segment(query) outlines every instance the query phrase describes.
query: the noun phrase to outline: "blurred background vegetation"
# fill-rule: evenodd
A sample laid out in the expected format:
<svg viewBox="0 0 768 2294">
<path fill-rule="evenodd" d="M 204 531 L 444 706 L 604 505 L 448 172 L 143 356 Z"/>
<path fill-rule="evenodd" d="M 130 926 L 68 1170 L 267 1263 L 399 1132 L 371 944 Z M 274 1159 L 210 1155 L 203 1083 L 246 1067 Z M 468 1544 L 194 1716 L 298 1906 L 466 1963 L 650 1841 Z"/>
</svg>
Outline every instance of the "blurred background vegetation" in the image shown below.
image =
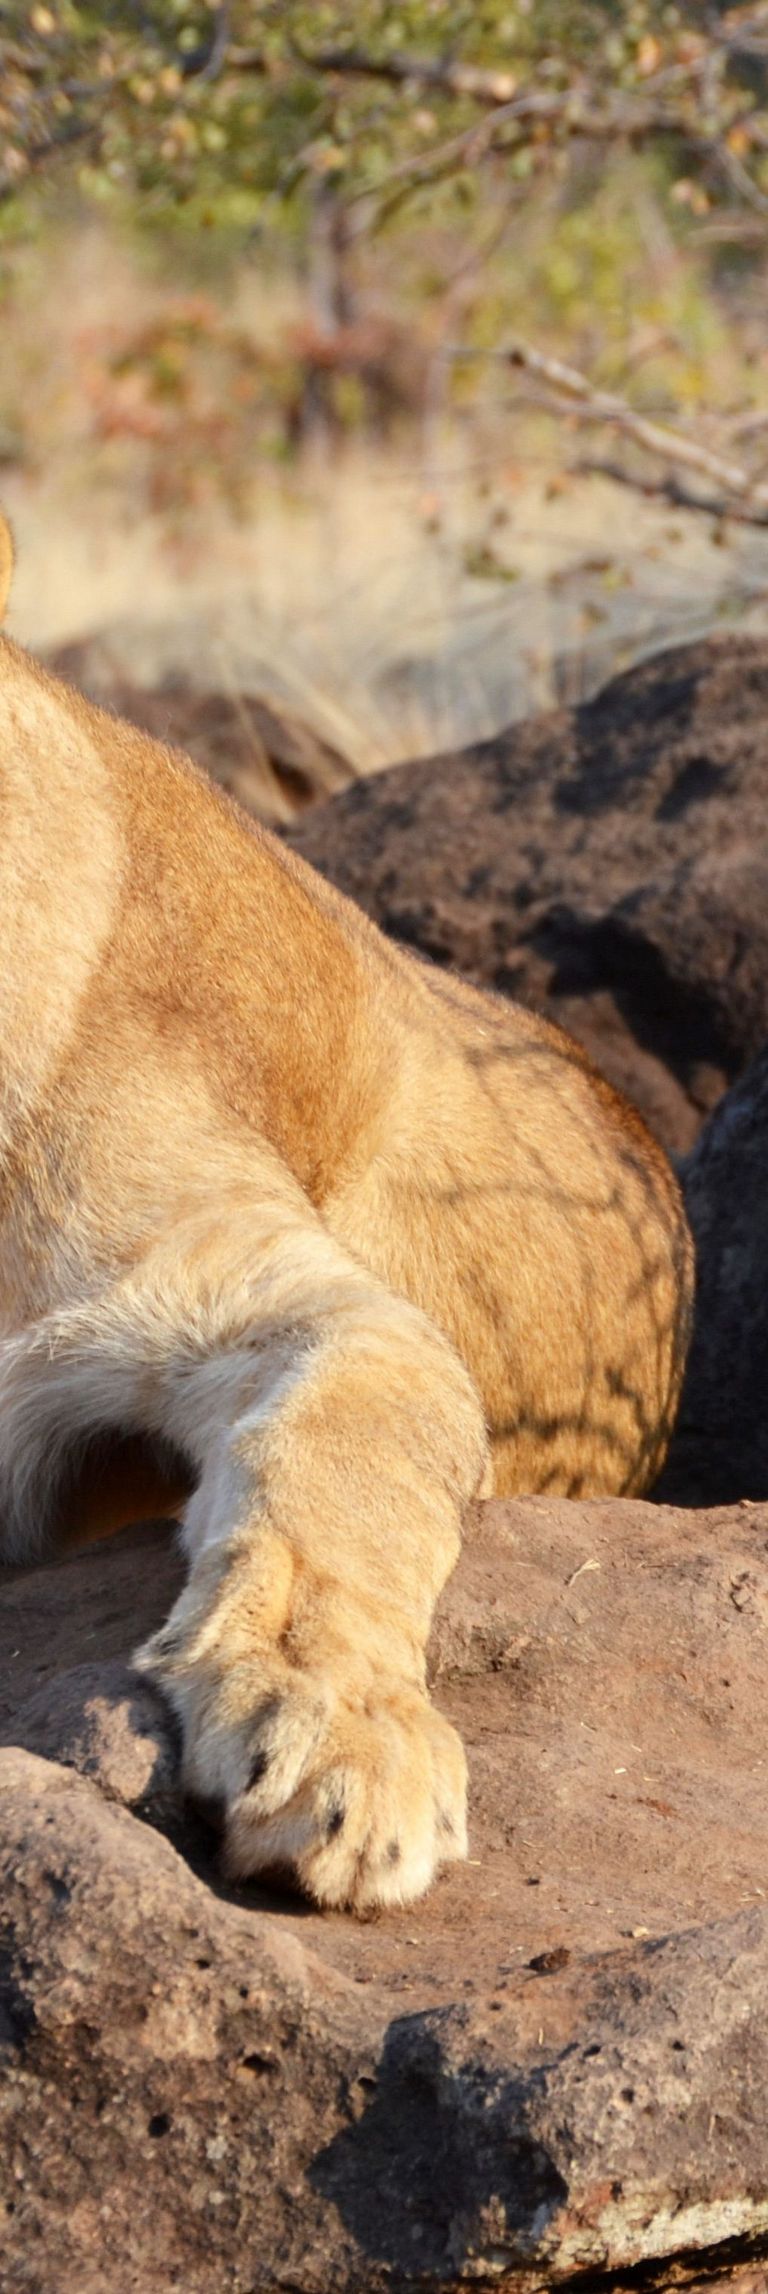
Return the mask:
<svg viewBox="0 0 768 2294">
<path fill-rule="evenodd" d="M 0 6 L 0 486 L 20 543 L 13 628 L 39 647 L 82 646 L 75 665 L 93 689 L 218 690 L 230 703 L 264 692 L 301 710 L 354 770 L 485 733 L 541 704 L 578 697 L 644 651 L 737 617 L 762 622 L 768 587 L 768 7 L 666 6 L 647 0 L 361 0 L 348 7 L 265 0 L 13 4 Z"/>
</svg>

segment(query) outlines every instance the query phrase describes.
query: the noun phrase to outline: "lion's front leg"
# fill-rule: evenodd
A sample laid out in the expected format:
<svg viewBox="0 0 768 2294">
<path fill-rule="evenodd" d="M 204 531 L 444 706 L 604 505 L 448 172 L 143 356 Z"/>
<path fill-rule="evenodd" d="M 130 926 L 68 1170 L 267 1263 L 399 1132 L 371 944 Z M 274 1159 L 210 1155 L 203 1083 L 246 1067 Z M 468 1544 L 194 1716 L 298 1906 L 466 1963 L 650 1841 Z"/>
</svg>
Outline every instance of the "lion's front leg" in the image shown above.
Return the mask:
<svg viewBox="0 0 768 2294">
<path fill-rule="evenodd" d="M 168 1622 L 136 1659 L 159 1682 L 183 1725 L 185 1783 L 224 1809 L 227 1865 L 233 1875 L 287 1869 L 321 1903 L 364 1908 L 407 1901 L 423 1892 L 440 1862 L 466 1853 L 465 1764 L 460 1739 L 429 1703 L 423 1660 L 434 1602 L 457 1556 L 462 1510 L 479 1485 L 486 1455 L 482 1415 L 473 1385 L 450 1347 L 422 1315 L 374 1283 L 317 1228 L 275 1249 L 252 1300 L 252 1319 L 238 1344 L 168 1381 L 173 1438 L 198 1443 L 203 1472 L 185 1524 L 191 1577 Z"/>
<path fill-rule="evenodd" d="M 293 1874 L 318 1903 L 364 1909 L 379 1904 L 404 1902 L 424 1891 L 441 1861 L 466 1853 L 465 1764 L 460 1739 L 427 1700 L 421 1665 L 407 1645 L 399 1622 L 361 1597 L 353 1604 L 332 1574 L 312 1568 L 291 1546 L 261 1529 L 251 1549 L 232 1550 L 226 1571 L 216 1583 L 204 1566 L 197 1569 L 164 1630 L 140 1652 L 138 1662 L 158 1680 L 182 1721 L 186 1788 L 218 1802 L 225 1813 L 225 1865 L 231 1877 L 281 1870 Z"/>
</svg>

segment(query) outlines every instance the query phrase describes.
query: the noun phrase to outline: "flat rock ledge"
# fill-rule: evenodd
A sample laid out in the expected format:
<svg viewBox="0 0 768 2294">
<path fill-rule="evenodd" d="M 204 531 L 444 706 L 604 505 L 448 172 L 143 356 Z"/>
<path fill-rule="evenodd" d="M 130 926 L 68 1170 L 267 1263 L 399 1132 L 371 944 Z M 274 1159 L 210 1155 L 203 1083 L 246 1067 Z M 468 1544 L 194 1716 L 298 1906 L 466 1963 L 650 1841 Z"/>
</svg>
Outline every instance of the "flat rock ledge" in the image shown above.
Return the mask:
<svg viewBox="0 0 768 2294">
<path fill-rule="evenodd" d="M 466 1736 L 472 1779 L 472 1860 L 442 1877 L 424 1904 L 362 1924 L 256 1888 L 227 1890 L 218 1876 L 215 1837 L 175 1792 L 175 1747 L 162 1704 L 129 1670 L 129 1648 L 164 1615 L 180 1573 L 168 1530 L 139 1529 L 96 1549 L 0 1579 L 0 2266 L 4 2294 L 190 2294 L 361 2294 L 473 2286 L 715 2290 L 763 2294 L 768 2283 L 768 1705 L 764 1692 L 768 1611 L 768 1505 L 691 1512 L 636 1503 L 564 1504 L 543 1499 L 483 1507 L 440 1610 L 431 1651 L 435 1694 Z"/>
</svg>

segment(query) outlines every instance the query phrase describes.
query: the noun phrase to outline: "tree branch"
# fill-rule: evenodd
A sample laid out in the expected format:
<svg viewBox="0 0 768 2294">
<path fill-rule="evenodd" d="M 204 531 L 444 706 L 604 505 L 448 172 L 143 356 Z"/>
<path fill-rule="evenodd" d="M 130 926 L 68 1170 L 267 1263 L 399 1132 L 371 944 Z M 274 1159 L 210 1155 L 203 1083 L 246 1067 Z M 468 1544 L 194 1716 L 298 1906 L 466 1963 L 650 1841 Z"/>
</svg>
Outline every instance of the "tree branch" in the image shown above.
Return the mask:
<svg viewBox="0 0 768 2294">
<path fill-rule="evenodd" d="M 510 366 L 521 368 L 554 391 L 560 403 L 551 411 L 566 413 L 580 422 L 611 425 L 661 461 L 686 468 L 713 480 L 729 495 L 750 504 L 751 508 L 768 514 L 768 485 L 759 484 L 747 468 L 677 430 L 648 419 L 617 394 L 598 389 L 580 371 L 520 340 L 500 354 Z"/>
<path fill-rule="evenodd" d="M 513 67 L 466 62 L 449 54 L 377 53 L 351 42 L 306 47 L 292 32 L 293 9 L 281 0 L 256 13 L 283 27 L 277 51 L 231 39 L 232 0 L 210 0 L 209 26 L 192 51 L 172 50 L 173 68 L 184 82 L 223 82 L 225 107 L 251 73 L 277 85 L 277 110 L 285 78 L 303 71 L 338 95 L 335 83 L 347 78 L 443 98 L 443 139 L 399 155 L 378 187 L 352 188 L 350 198 L 374 202 L 374 213 L 386 215 L 415 187 L 437 183 L 453 170 L 530 151 L 537 166 L 571 143 L 638 145 L 671 138 L 711 174 L 715 169 L 740 207 L 768 221 L 768 182 L 763 186 L 768 129 L 765 105 L 729 76 L 730 56 L 756 52 L 754 42 L 768 44 L 768 3 L 728 11 L 685 49 L 671 45 L 667 62 L 653 40 L 650 70 L 640 54 L 632 85 L 617 84 L 610 65 L 601 74 L 596 61 L 574 63 L 569 84 L 553 86 L 547 75 L 548 51 L 527 65 L 527 81 Z M 12 98 L 2 97 L 3 122 L 12 120 L 12 143 L 33 168 L 46 155 L 45 130 L 55 150 L 60 137 L 45 115 L 64 95 L 90 110 L 93 133 L 119 98 L 130 128 L 136 106 L 130 45 L 124 50 L 132 67 L 88 86 L 67 78 L 66 61 L 77 49 L 77 34 L 58 34 L 50 46 L 31 36 L 3 36 L 2 21 L 24 19 L 24 9 L 0 9 L 0 78 L 10 74 Z M 136 63 L 151 81 L 159 77 L 153 43 L 143 52 L 149 28 L 140 7 Z M 13 91 L 27 86 L 35 101 L 21 133 L 12 114 L 19 109 Z M 105 27 L 104 63 L 124 58 L 119 38 Z M 450 110 L 451 101 L 473 107 L 468 126 Z M 392 116 L 399 127 L 404 107 L 396 101 Z"/>
<path fill-rule="evenodd" d="M 517 75 L 508 71 L 398 53 L 378 58 L 354 47 L 331 47 L 309 51 L 292 38 L 291 47 L 295 58 L 306 68 L 319 74 L 373 78 L 396 86 L 409 85 L 433 89 L 455 96 L 465 96 L 490 105 L 506 105 L 518 86 Z M 262 51 L 230 47 L 228 61 L 235 70 L 262 71 L 267 69 Z"/>
<path fill-rule="evenodd" d="M 709 28 L 710 39 L 729 54 L 761 60 L 768 57 L 768 7 L 761 5 L 752 10 L 732 9 L 720 23 L 711 24 Z"/>
<path fill-rule="evenodd" d="M 60 123 L 55 133 L 42 137 L 27 147 L 25 154 L 25 177 L 44 165 L 58 153 L 63 151 L 75 143 L 86 140 L 98 132 L 96 125 L 92 120 L 71 120 Z M 4 205 L 18 195 L 20 187 L 20 178 L 0 168 L 0 205 Z"/>
<path fill-rule="evenodd" d="M 583 456 L 568 465 L 572 474 L 603 476 L 646 498 L 662 499 L 675 508 L 709 516 L 721 522 L 726 520 L 763 529 L 768 526 L 768 511 L 750 507 L 748 502 L 693 491 L 673 475 L 638 475 L 608 456 Z"/>
</svg>

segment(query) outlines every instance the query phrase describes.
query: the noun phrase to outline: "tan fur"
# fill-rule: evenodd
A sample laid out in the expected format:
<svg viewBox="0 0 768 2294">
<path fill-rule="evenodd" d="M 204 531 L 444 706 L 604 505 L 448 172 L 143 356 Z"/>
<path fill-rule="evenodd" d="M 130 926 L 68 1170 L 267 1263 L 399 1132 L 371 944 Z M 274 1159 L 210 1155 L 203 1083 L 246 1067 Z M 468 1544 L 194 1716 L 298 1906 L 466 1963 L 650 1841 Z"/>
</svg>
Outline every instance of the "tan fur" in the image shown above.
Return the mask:
<svg viewBox="0 0 768 2294">
<path fill-rule="evenodd" d="M 12 578 L 14 559 L 13 539 L 7 522 L 0 514 L 0 622 L 4 617 Z"/>
<path fill-rule="evenodd" d="M 434 1602 L 457 1556 L 463 1513 L 487 1476 L 487 1428 L 498 1489 L 597 1494 L 646 1488 L 662 1461 L 681 1378 L 690 1303 L 690 1249 L 675 1181 L 644 1127 L 556 1028 L 409 960 L 303 864 L 237 813 L 185 760 L 89 705 L 6 641 L 0 643 L 0 1491 L 7 1553 L 27 1552 L 59 1513 L 96 1441 L 155 1445 L 192 1487 L 183 1530 L 191 1574 L 168 1624 L 140 1654 L 182 1719 L 187 1784 L 223 1805 L 231 1871 L 288 1867 L 319 1902 L 365 1907 L 418 1895 L 440 1861 L 465 1851 L 465 1779 L 461 1744 L 426 1698 L 423 1658 Z"/>
</svg>

